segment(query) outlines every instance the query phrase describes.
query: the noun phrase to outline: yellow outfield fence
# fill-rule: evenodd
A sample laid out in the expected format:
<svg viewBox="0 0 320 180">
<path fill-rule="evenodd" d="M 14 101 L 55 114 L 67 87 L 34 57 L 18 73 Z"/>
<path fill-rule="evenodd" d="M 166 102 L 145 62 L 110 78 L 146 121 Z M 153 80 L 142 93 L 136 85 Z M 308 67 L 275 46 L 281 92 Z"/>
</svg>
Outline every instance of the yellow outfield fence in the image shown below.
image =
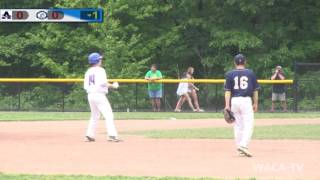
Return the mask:
<svg viewBox="0 0 320 180">
<path fill-rule="evenodd" d="M 86 97 L 86 91 L 77 85 L 82 86 L 83 78 L 0 78 L 0 111 L 63 111 L 89 111 Z M 200 105 L 200 107 L 208 111 L 220 112 L 224 107 L 224 90 L 223 86 L 225 79 L 195 79 L 191 80 L 173 79 L 163 79 L 151 82 L 163 83 L 161 105 L 163 111 L 173 111 L 176 106 L 178 96 L 176 92 L 178 83 L 183 82 L 190 82 L 197 83 L 200 89 L 197 93 Z M 146 85 L 150 81 L 143 79 L 109 79 L 108 82 L 119 82 L 121 88 L 110 92 L 108 96 L 115 111 L 150 111 L 151 107 L 149 96 Z M 261 110 L 270 110 L 272 86 L 274 84 L 286 84 L 286 93 L 288 101 L 288 105 L 289 109 L 294 109 L 294 103 L 297 103 L 298 97 L 294 80 L 263 80 L 258 80 L 261 85 L 259 106 Z M 183 107 L 184 111 L 189 111 L 188 107 Z"/>
<path fill-rule="evenodd" d="M 83 79 L 77 78 L 64 78 L 66 79 L 60 78 L 0 78 L 0 83 L 79 83 L 83 82 Z M 199 83 L 218 84 L 222 84 L 226 81 L 223 79 L 194 79 L 190 80 L 174 79 L 164 79 L 160 80 L 153 81 L 151 82 L 160 83 L 175 83 L 186 82 Z M 109 79 L 110 82 L 129 83 L 146 83 L 150 82 L 150 81 L 143 79 Z M 264 84 L 292 84 L 295 82 L 292 80 L 258 80 L 259 83 Z"/>
</svg>

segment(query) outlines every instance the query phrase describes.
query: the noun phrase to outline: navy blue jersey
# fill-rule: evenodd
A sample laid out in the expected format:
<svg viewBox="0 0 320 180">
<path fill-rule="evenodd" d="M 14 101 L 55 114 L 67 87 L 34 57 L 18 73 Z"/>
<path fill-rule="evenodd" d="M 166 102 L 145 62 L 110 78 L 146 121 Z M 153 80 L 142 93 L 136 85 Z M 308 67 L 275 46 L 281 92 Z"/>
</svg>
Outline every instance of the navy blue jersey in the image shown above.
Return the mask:
<svg viewBox="0 0 320 180">
<path fill-rule="evenodd" d="M 227 91 L 231 91 L 231 96 L 234 97 L 251 97 L 253 96 L 253 92 L 259 89 L 260 88 L 255 74 L 254 74 L 252 70 L 246 69 L 235 69 L 231 71 L 230 71 L 226 74 L 225 89 Z"/>
</svg>

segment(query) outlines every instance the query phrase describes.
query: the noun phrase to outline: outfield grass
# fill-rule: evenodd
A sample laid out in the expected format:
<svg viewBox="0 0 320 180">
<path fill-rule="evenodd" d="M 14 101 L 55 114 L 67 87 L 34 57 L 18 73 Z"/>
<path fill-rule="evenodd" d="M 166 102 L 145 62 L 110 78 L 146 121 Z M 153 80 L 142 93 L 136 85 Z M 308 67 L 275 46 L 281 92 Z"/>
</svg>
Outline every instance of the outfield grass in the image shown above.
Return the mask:
<svg viewBox="0 0 320 180">
<path fill-rule="evenodd" d="M 108 180 L 221 180 L 218 178 L 197 178 L 177 177 L 135 177 L 129 176 L 131 177 L 125 176 L 81 176 L 53 175 L 16 175 L 0 174 L 0 180 L 58 180 Z M 255 180 L 255 178 L 251 178 L 247 180 Z M 235 178 L 235 179 L 240 180 L 240 179 Z"/>
<path fill-rule="evenodd" d="M 230 128 L 205 128 L 185 129 L 163 130 L 155 130 L 141 131 L 129 132 L 126 134 L 137 135 L 142 135 L 149 138 L 157 138 L 180 139 L 233 139 L 233 130 L 230 126 Z M 259 126 L 254 129 L 253 139 L 303 139 L 320 140 L 320 125 L 313 124 L 315 125 L 309 124 L 311 125 L 286 125 L 264 126 Z"/>
<path fill-rule="evenodd" d="M 52 120 L 56 121 L 61 120 L 87 120 L 91 114 L 88 112 L 0 112 L 0 121 L 35 121 Z M 115 119 L 144 119 L 148 120 L 161 119 L 214 119 L 223 118 L 222 113 L 207 113 L 209 112 L 201 113 L 185 113 L 163 112 L 156 113 L 152 112 L 129 112 L 131 113 L 123 112 L 115 112 Z M 309 112 L 307 113 L 256 113 L 256 118 L 259 119 L 263 118 L 266 119 L 287 118 L 291 119 L 304 118 L 320 118 L 320 112 Z"/>
</svg>

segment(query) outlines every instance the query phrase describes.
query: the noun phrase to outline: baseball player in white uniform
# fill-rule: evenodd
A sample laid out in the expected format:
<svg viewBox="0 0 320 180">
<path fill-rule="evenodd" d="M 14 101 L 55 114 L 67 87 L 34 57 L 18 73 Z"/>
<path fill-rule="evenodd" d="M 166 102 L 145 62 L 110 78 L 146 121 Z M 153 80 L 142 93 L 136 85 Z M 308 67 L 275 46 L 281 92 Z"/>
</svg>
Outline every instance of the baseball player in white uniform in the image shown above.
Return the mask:
<svg viewBox="0 0 320 180">
<path fill-rule="evenodd" d="M 253 132 L 254 122 L 254 114 L 258 109 L 258 93 L 259 85 L 256 76 L 253 71 L 245 68 L 246 60 L 245 55 L 239 54 L 234 57 L 235 70 L 230 71 L 226 74 L 225 91 L 225 109 L 231 110 L 234 114 L 235 118 L 234 131 L 235 140 L 239 153 L 246 156 L 251 157 L 252 155 L 248 150 L 248 145 L 250 141 Z"/>
<path fill-rule="evenodd" d="M 88 57 L 88 61 L 91 66 L 85 74 L 84 83 L 84 88 L 88 95 L 88 101 L 90 106 L 91 114 L 88 127 L 86 132 L 85 141 L 87 142 L 91 142 L 95 141 L 95 133 L 97 122 L 100 117 L 100 111 L 105 119 L 107 131 L 109 138 L 107 139 L 111 142 L 119 142 L 118 135 L 114 122 L 114 117 L 111 106 L 106 96 L 108 92 L 108 88 L 118 88 L 118 84 L 116 81 L 112 84 L 108 83 L 106 74 L 105 70 L 101 66 L 103 57 L 98 53 L 91 53 Z"/>
</svg>

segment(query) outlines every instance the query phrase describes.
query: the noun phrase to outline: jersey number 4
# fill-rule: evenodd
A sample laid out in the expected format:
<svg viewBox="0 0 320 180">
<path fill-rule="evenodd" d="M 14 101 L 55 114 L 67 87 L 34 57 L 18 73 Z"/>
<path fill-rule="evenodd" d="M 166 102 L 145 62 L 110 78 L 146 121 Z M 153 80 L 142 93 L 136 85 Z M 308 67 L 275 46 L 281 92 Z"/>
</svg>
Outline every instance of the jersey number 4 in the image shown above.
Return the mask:
<svg viewBox="0 0 320 180">
<path fill-rule="evenodd" d="M 246 76 L 241 76 L 239 80 L 239 76 L 235 76 L 237 77 L 234 77 L 234 89 L 239 89 L 239 85 L 240 85 L 240 89 L 247 89 L 248 85 L 248 77 Z"/>
<path fill-rule="evenodd" d="M 90 75 L 89 78 L 89 87 L 91 84 L 95 85 L 95 75 Z"/>
</svg>

